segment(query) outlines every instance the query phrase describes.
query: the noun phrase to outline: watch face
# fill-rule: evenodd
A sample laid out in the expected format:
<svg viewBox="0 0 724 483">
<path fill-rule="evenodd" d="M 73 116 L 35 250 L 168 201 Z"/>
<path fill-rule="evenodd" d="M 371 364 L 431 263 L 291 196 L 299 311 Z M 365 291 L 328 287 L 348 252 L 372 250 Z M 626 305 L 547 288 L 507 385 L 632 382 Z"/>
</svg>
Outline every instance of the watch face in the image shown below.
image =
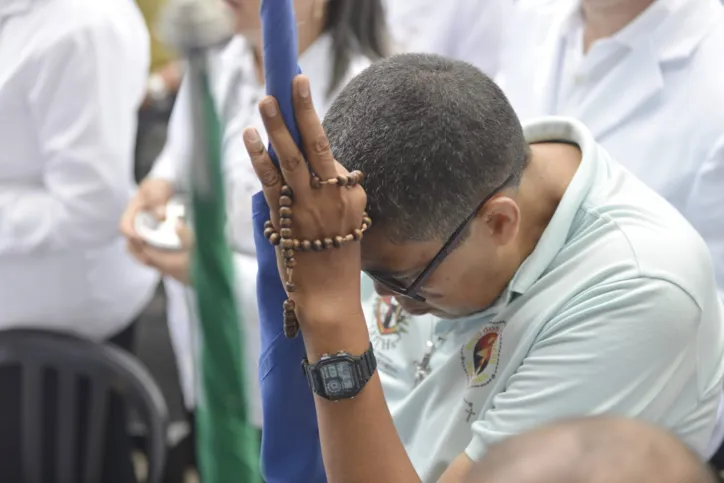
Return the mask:
<svg viewBox="0 0 724 483">
<path fill-rule="evenodd" d="M 321 377 L 327 396 L 331 399 L 335 399 L 349 397 L 355 395 L 358 391 L 358 384 L 351 361 L 337 359 L 323 364 L 319 369 Z"/>
</svg>

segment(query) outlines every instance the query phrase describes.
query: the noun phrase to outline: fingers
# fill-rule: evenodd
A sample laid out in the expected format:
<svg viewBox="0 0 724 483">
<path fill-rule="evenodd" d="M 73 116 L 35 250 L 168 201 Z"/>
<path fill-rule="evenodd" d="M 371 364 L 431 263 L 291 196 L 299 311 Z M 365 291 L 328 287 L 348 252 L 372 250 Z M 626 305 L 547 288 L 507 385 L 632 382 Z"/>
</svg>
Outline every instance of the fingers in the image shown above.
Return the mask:
<svg viewBox="0 0 724 483">
<path fill-rule="evenodd" d="M 262 189 L 266 200 L 272 212 L 276 214 L 278 210 L 278 205 L 281 187 L 283 182 L 281 174 L 272 161 L 257 131 L 252 128 L 247 128 L 244 132 L 243 136 L 246 149 L 251 159 L 254 170 L 262 185 Z"/>
<path fill-rule="evenodd" d="M 151 260 L 147 255 L 144 250 L 144 243 L 141 241 L 137 241 L 129 238 L 126 245 L 129 253 L 137 260 L 142 264 L 147 266 L 151 266 Z"/>
<path fill-rule="evenodd" d="M 143 243 L 133 243 L 129 240 L 127 245 L 130 253 L 141 263 L 147 266 L 158 270 L 161 274 L 173 277 L 183 283 L 188 284 L 189 280 L 190 253 L 188 250 L 176 251 L 166 251 L 157 249 Z"/>
<path fill-rule="evenodd" d="M 287 128 L 282 117 L 278 104 L 273 97 L 267 96 L 260 104 L 260 112 L 271 143 L 278 157 L 283 177 L 287 184 L 295 191 L 300 193 L 310 187 L 310 173 L 304 158 Z"/>
<path fill-rule="evenodd" d="M 160 220 L 165 219 L 165 213 L 166 205 L 173 194 L 173 188 L 170 182 L 165 180 L 149 178 L 142 182 L 138 190 L 129 203 L 121 218 L 119 226 L 121 232 L 125 237 L 134 242 L 141 242 L 142 240 L 135 229 L 135 219 L 139 212 L 144 211 L 150 211 Z"/>
<path fill-rule="evenodd" d="M 176 231 L 179 237 L 181 244 L 182 249 L 186 251 L 191 250 L 194 246 L 194 237 L 193 230 L 181 221 L 179 220 L 177 224 Z"/>
<path fill-rule="evenodd" d="M 294 88 L 293 92 L 295 116 L 300 131 L 307 160 L 315 174 L 324 180 L 336 177 L 338 174 L 328 140 L 312 101 L 309 79 L 303 75 L 299 75 L 294 80 Z"/>
<path fill-rule="evenodd" d="M 137 193 L 131 200 L 127 206 L 121 218 L 119 227 L 122 234 L 130 240 L 140 241 L 141 240 L 135 229 L 135 220 L 136 216 L 143 208 L 143 204 L 140 193 Z"/>
</svg>

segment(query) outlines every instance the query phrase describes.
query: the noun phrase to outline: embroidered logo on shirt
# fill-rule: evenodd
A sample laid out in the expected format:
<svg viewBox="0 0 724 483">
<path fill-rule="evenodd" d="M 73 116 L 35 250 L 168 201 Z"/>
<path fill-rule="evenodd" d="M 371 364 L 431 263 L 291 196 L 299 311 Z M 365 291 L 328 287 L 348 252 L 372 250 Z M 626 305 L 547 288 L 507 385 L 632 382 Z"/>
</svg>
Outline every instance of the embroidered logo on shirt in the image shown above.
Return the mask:
<svg viewBox="0 0 724 483">
<path fill-rule="evenodd" d="M 403 334 L 407 332 L 408 319 L 401 306 L 397 304 L 393 297 L 377 297 L 374 307 L 374 312 L 376 323 L 376 330 L 371 331 L 371 336 L 375 349 L 383 349 L 387 350 L 394 349 L 401 338 Z"/>
<path fill-rule="evenodd" d="M 484 327 L 461 348 L 461 360 L 463 368 L 468 378 L 470 387 L 481 387 L 486 385 L 494 379 L 498 368 L 500 347 L 502 340 L 502 330 L 504 326 L 504 322 L 495 322 Z"/>
</svg>

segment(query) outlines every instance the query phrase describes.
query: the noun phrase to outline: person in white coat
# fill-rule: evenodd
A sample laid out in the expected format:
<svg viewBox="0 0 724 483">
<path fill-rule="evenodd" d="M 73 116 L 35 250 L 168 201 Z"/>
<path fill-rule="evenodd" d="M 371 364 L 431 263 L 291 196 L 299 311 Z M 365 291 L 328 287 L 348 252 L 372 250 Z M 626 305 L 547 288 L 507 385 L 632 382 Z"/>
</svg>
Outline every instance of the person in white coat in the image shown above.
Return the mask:
<svg viewBox="0 0 724 483">
<path fill-rule="evenodd" d="M 125 250 L 125 244 L 117 229 L 117 221 L 134 190 L 133 169 L 137 111 L 144 96 L 149 65 L 149 38 L 143 19 L 134 2 L 127 0 L 3 0 L 0 4 L 0 238 L 0 330 L 22 328 L 43 329 L 132 348 L 135 321 L 152 298 L 159 275 L 136 262 Z M 0 478 L 4 481 L 23 481 L 19 473 L 20 391 L 16 368 L 0 371 Z M 125 429 L 126 422 L 121 402 L 114 397 L 109 406 L 103 482 L 135 481 L 131 459 L 131 443 Z M 85 385 L 77 391 L 78 411 L 87 411 L 90 395 Z M 58 388 L 50 378 L 43 388 L 43 398 L 55 402 Z M 53 411 L 45 425 L 50 432 L 42 437 L 52 438 L 56 417 Z"/>
<path fill-rule="evenodd" d="M 469 62 L 490 76 L 494 76 L 499 68 L 499 58 L 503 40 L 503 20 L 508 17 L 508 11 L 515 0 L 450 0 L 443 2 L 436 0 L 385 0 L 388 27 L 394 42 L 394 49 L 398 52 L 431 53 Z"/>
<path fill-rule="evenodd" d="M 264 96 L 259 0 L 250 2 L 228 1 L 236 14 L 238 35 L 211 59 L 211 75 L 215 97 L 226 127 L 223 139 L 223 167 L 229 199 L 230 241 L 235 252 L 234 262 L 237 279 L 237 299 L 245 322 L 247 366 L 247 381 L 251 389 L 251 420 L 256 426 L 261 427 L 261 400 L 258 382 L 259 335 L 256 296 L 256 277 L 257 265 L 252 231 L 251 196 L 261 189 L 243 145 L 242 132 L 248 126 L 263 127 L 257 104 Z M 128 238 L 133 254 L 141 261 L 166 275 L 170 331 L 177 355 L 187 408 L 194 407 L 194 334 L 195 328 L 194 299 L 189 277 L 189 250 L 173 253 L 157 250 L 144 243 L 134 230 L 133 221 L 139 210 L 163 206 L 173 194 L 182 191 L 188 178 L 186 171 L 191 153 L 189 144 L 190 114 L 186 85 L 182 86 L 170 123 L 167 143 L 149 175 L 128 207 L 121 223 L 121 229 Z M 379 0 L 360 2 L 356 0 L 296 0 L 294 4 L 297 18 L 301 69 L 315 80 L 317 107 L 323 113 L 342 87 L 373 60 L 386 53 L 386 35 L 382 5 Z"/>
<path fill-rule="evenodd" d="M 597 140 L 626 167 L 675 206 L 703 236 L 713 256 L 720 296 L 724 297 L 724 98 L 724 69 L 721 64 L 724 54 L 724 8 L 719 0 L 548 0 L 537 2 L 519 2 L 511 18 L 510 31 L 516 33 L 507 38 L 497 79 L 522 120 L 544 115 L 557 114 L 577 117 L 588 126 Z M 722 438 L 722 428 L 718 428 L 712 439 L 712 453 Z"/>
</svg>

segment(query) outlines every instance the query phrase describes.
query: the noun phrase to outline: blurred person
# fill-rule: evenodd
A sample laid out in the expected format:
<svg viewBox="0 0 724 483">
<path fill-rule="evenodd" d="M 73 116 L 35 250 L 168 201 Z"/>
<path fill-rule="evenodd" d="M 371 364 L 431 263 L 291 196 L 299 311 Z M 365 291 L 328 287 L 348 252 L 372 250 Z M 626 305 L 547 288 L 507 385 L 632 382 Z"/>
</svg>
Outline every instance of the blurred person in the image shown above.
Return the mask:
<svg viewBox="0 0 724 483">
<path fill-rule="evenodd" d="M 234 10 L 238 35 L 210 59 L 211 77 L 217 105 L 226 126 L 223 138 L 223 166 L 229 201 L 230 239 L 235 252 L 234 260 L 237 279 L 237 297 L 245 325 L 247 382 L 251 387 L 251 422 L 261 428 L 261 401 L 258 378 L 259 336 L 256 294 L 256 278 L 257 264 L 253 239 L 251 215 L 251 196 L 261 189 L 243 147 L 242 130 L 248 125 L 263 126 L 256 104 L 265 94 L 262 64 L 260 1 L 229 1 L 228 5 Z M 121 229 L 128 238 L 131 251 L 139 260 L 166 275 L 165 286 L 169 301 L 169 324 L 179 363 L 186 402 L 189 409 L 194 407 L 194 353 L 195 313 L 193 292 L 189 288 L 189 256 L 193 241 L 187 228 L 180 228 L 187 248 L 179 253 L 164 252 L 147 245 L 134 230 L 133 220 L 140 209 L 155 209 L 164 205 L 175 194 L 186 192 L 187 168 L 191 154 L 189 117 L 191 112 L 185 84 L 181 88 L 171 119 L 168 141 L 147 179 L 143 181 L 136 197 L 129 203 L 121 223 Z M 383 11 L 379 0 L 295 0 L 301 68 L 317 81 L 315 95 L 320 111 L 324 111 L 347 81 L 372 61 L 384 55 L 386 43 Z"/>
<path fill-rule="evenodd" d="M 715 483 L 723 480 L 693 452 L 667 431 L 643 422 L 611 416 L 555 422 L 509 438 L 490 448 L 488 452 L 470 471 L 465 483 L 643 483 L 647 482 L 666 483 Z"/>
<path fill-rule="evenodd" d="M 724 53 L 724 8 L 719 0 L 547 0 L 543 1 L 518 2 L 511 21 L 511 35 L 506 40 L 498 81 L 522 120 L 553 114 L 576 117 L 589 127 L 596 138 L 623 165 L 676 207 L 701 234 L 713 256 L 720 297 L 724 299 L 724 177 L 724 72 L 721 63 Z M 724 425 L 719 424 L 708 453 L 713 454 L 724 436 Z"/>
<path fill-rule="evenodd" d="M 68 333 L 98 341 L 107 341 L 131 351 L 137 318 L 151 299 L 158 281 L 158 274 L 141 265 L 127 253 L 123 237 L 118 233 L 117 222 L 133 191 L 132 172 L 137 110 L 144 96 L 149 57 L 147 32 L 135 3 L 125 0 L 4 0 L 0 6 L 0 190 L 0 329 L 35 328 Z M 19 375 L 16 371 L 0 371 L 0 476 L 3 481 L 23 481 L 19 473 Z M 119 400 L 110 400 L 103 482 L 127 482 L 135 480 L 130 458 L 130 442 L 125 430 L 125 416 Z M 46 385 L 44 398 L 54 402 L 57 390 L 51 379 Z M 86 408 L 89 396 L 86 389 L 80 389 L 78 403 Z M 49 417 L 45 439 L 52 438 L 55 416 Z"/>
<path fill-rule="evenodd" d="M 147 91 L 144 106 L 156 104 L 166 105 L 179 89 L 183 73 L 183 64 L 177 57 L 177 53 L 174 52 L 159 39 L 156 34 L 157 23 L 162 10 L 167 0 L 136 0 L 145 20 L 151 38 L 151 56 L 150 73 L 147 84 Z"/>
<path fill-rule="evenodd" d="M 509 10 L 514 0 L 450 0 L 446 1 L 432 0 L 385 0 L 388 28 L 394 41 L 395 52 L 413 52 L 437 54 L 471 63 L 490 76 L 494 76 L 498 72 L 504 32 L 504 19 L 509 18 Z"/>
</svg>

